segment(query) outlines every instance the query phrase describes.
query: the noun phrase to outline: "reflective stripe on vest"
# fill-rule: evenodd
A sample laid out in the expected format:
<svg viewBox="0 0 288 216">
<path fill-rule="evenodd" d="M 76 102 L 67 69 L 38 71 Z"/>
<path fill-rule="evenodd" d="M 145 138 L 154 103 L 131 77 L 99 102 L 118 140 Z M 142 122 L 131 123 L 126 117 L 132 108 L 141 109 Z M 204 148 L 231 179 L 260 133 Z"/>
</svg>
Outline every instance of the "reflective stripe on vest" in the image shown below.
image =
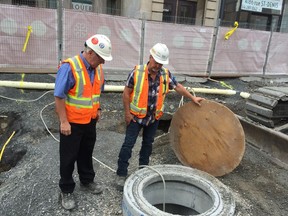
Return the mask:
<svg viewBox="0 0 288 216">
<path fill-rule="evenodd" d="M 71 57 L 68 61 L 72 64 L 73 69 L 74 67 L 76 77 L 75 82 L 75 96 L 68 94 L 67 97 L 66 103 L 72 106 L 82 107 L 88 108 L 92 108 L 92 102 L 90 98 L 81 98 L 83 94 L 84 88 L 84 86 L 86 83 L 85 79 L 84 74 L 80 60 L 76 56 L 72 58 Z"/>
<path fill-rule="evenodd" d="M 134 89 L 131 103 L 130 104 L 130 109 L 135 113 L 137 113 L 137 115 L 146 115 L 147 111 L 147 106 L 141 108 L 139 104 L 140 100 L 141 92 L 143 92 L 143 85 L 145 78 L 148 79 L 148 73 L 145 73 L 146 67 L 146 65 L 138 65 L 134 73 Z M 148 95 L 148 92 L 147 93 Z M 148 98 L 147 99 L 148 101 Z"/>
<path fill-rule="evenodd" d="M 130 98 L 130 111 L 139 118 L 143 118 L 145 117 L 147 113 L 148 99 L 149 83 L 148 78 L 148 69 L 147 65 L 139 65 L 135 67 L 134 76 L 134 89 L 132 94 Z M 164 107 L 164 101 L 166 94 L 169 90 L 169 85 L 168 88 L 169 82 L 169 78 L 168 71 L 167 69 L 162 67 L 161 70 L 160 82 L 159 91 L 157 98 L 155 118 L 158 119 L 162 116 Z"/>
<path fill-rule="evenodd" d="M 155 118 L 158 119 L 163 115 L 164 107 L 164 102 L 166 94 L 169 92 L 169 78 L 168 69 L 162 67 L 161 72 L 160 82 L 158 98 L 157 100 L 157 104 Z M 161 101 L 161 103 L 159 102 L 158 101 Z"/>
</svg>

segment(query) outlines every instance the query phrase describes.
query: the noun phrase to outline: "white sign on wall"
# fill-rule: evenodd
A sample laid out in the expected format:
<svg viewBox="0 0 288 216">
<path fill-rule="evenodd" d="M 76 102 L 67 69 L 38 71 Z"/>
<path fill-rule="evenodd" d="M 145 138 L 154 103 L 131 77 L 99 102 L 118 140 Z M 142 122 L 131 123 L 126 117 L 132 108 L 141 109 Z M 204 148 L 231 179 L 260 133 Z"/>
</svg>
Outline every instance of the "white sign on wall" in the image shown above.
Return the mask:
<svg viewBox="0 0 288 216">
<path fill-rule="evenodd" d="M 262 12 L 263 9 L 268 9 L 277 10 L 281 12 L 282 10 L 283 0 L 242 0 L 241 9 L 244 10 L 258 12 Z"/>
</svg>

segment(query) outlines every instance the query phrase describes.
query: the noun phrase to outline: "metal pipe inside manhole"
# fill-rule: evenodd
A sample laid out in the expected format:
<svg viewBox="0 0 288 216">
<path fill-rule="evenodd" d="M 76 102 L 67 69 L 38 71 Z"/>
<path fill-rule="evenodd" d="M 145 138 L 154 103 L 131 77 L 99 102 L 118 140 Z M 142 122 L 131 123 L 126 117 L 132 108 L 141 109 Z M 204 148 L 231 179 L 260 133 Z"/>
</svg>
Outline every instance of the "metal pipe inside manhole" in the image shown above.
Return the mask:
<svg viewBox="0 0 288 216">
<path fill-rule="evenodd" d="M 213 176 L 205 172 L 189 167 L 178 165 L 154 165 L 156 166 L 146 167 L 137 171 L 128 177 L 124 186 L 122 208 L 124 216 L 141 216 L 149 216 L 194 215 L 208 216 L 233 215 L 235 210 L 235 202 L 232 194 L 226 186 Z"/>
</svg>

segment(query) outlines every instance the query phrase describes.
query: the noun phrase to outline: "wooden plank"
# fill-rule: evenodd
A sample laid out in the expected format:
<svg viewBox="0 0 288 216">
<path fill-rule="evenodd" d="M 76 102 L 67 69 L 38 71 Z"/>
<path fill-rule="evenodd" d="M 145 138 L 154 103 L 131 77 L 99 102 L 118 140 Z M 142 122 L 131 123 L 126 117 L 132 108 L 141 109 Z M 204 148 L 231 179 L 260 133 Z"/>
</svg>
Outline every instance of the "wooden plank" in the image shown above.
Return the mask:
<svg viewBox="0 0 288 216">
<path fill-rule="evenodd" d="M 262 87 L 264 88 L 260 88 L 254 91 L 257 92 L 264 94 L 262 95 L 267 95 L 275 97 L 279 99 L 283 98 L 285 101 L 287 97 L 286 97 L 287 95 L 288 87 L 284 88 L 286 87 L 279 88 L 281 87 Z M 280 90 L 281 88 L 281 92 Z"/>
<path fill-rule="evenodd" d="M 261 124 L 266 126 L 270 128 L 273 128 L 275 126 L 275 122 L 271 119 L 270 118 L 266 118 L 263 116 L 257 115 L 257 113 L 253 113 L 253 112 L 246 111 L 246 113 L 249 118 L 250 119 Z"/>
<path fill-rule="evenodd" d="M 260 106 L 259 106 L 256 104 L 250 103 L 248 100 L 246 103 L 246 107 L 245 107 L 247 111 L 251 111 L 251 112 L 259 114 L 266 117 L 271 118 L 273 117 L 273 111 L 270 109 Z"/>
<path fill-rule="evenodd" d="M 253 103 L 255 103 L 259 105 L 260 104 L 266 105 L 264 106 L 270 108 L 268 109 L 273 109 L 278 103 L 278 99 L 273 97 L 268 97 L 258 93 L 254 93 L 249 95 L 251 96 L 248 98 L 248 101 L 253 101 Z"/>
</svg>

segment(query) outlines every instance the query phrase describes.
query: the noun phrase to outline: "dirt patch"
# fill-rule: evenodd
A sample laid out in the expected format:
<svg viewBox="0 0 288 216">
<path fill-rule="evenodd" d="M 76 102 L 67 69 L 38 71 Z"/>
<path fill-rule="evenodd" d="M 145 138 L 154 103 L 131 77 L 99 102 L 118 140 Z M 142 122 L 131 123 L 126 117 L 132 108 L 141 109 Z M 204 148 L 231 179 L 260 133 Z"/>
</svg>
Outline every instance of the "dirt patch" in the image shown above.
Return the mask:
<svg viewBox="0 0 288 216">
<path fill-rule="evenodd" d="M 98 196 L 94 196 L 83 192 L 79 187 L 77 171 L 74 175 L 77 184 L 75 189 L 78 205 L 74 211 L 66 211 L 61 208 L 58 201 L 59 160 L 58 149 L 58 122 L 53 105 L 47 105 L 54 101 L 52 92 L 44 95 L 41 99 L 28 102 L 43 95 L 46 91 L 38 90 L 24 90 L 0 87 L 0 95 L 7 97 L 20 99 L 27 101 L 11 100 L 1 97 L 1 115 L 20 116 L 14 123 L 16 133 L 7 146 L 3 156 L 10 154 L 9 150 L 20 147 L 27 150 L 21 159 L 11 168 L 0 173 L 0 215 L 10 216 L 27 215 L 94 215 L 107 216 L 122 215 L 121 204 L 122 192 L 117 191 L 114 184 L 115 172 L 118 154 L 124 138 L 125 128 L 121 93 L 104 93 L 101 98 L 102 103 L 103 115 L 97 127 L 97 140 L 94 152 L 94 166 L 96 173 L 96 179 L 105 185 L 104 193 Z M 236 210 L 235 215 L 241 216 L 254 215 L 287 215 L 288 209 L 288 170 L 285 164 L 280 164 L 268 155 L 247 143 L 244 156 L 239 166 L 232 172 L 218 179 L 232 190 L 236 203 Z M 169 144 L 169 139 L 166 133 L 169 120 L 165 120 L 157 134 L 151 159 L 151 165 L 162 164 L 180 164 Z M 269 85 L 278 86 L 287 84 L 261 78 L 245 81 L 241 79 L 230 78 L 221 80 L 230 85 L 238 92 L 253 92 L 256 88 Z M 195 93 L 198 95 L 220 103 L 226 106 L 238 115 L 245 116 L 245 100 L 238 93 L 232 96 Z M 169 93 L 165 104 L 167 113 L 174 113 L 180 105 L 181 97 L 175 93 Z M 183 82 L 183 86 L 195 87 L 228 89 L 216 82 L 207 81 L 203 82 Z M 134 149 L 129 170 L 130 174 L 137 169 L 138 159 L 138 154 L 141 142 L 139 137 Z M 54 78 L 48 75 L 25 75 L 26 81 L 48 82 L 54 82 Z M 10 134 L 9 122 L 1 132 L 1 143 L 5 143 Z M 20 80 L 20 75 L 0 74 L 0 80 Z M 47 132 L 46 127 L 51 131 L 56 140 Z M 123 85 L 125 82 L 113 82 L 117 85 Z M 184 98 L 184 103 L 189 102 Z"/>
</svg>

